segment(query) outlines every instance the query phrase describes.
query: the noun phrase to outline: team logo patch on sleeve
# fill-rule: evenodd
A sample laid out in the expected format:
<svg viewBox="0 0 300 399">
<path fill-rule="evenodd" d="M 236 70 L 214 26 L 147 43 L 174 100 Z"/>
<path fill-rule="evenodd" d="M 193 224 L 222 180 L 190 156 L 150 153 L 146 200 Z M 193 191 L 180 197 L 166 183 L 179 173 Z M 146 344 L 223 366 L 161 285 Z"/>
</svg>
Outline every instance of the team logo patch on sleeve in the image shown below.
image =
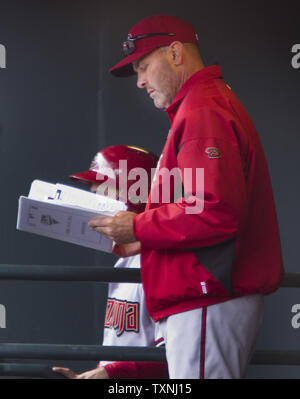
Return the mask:
<svg viewBox="0 0 300 399">
<path fill-rule="evenodd" d="M 221 154 L 220 150 L 216 147 L 209 147 L 205 149 L 205 153 L 208 155 L 208 158 L 213 159 L 217 159 L 221 158 Z"/>
</svg>

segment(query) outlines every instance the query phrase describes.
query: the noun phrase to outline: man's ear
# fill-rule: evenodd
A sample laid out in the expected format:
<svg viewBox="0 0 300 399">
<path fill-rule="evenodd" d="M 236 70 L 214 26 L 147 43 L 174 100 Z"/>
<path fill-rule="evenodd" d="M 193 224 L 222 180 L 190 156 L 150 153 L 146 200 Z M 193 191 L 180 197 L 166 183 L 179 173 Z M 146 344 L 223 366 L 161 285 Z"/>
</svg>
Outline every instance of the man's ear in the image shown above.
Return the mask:
<svg viewBox="0 0 300 399">
<path fill-rule="evenodd" d="M 171 43 L 170 47 L 171 55 L 173 62 L 175 66 L 181 65 L 183 60 L 183 43 L 179 42 L 180 41 L 176 41 L 172 43 Z"/>
</svg>

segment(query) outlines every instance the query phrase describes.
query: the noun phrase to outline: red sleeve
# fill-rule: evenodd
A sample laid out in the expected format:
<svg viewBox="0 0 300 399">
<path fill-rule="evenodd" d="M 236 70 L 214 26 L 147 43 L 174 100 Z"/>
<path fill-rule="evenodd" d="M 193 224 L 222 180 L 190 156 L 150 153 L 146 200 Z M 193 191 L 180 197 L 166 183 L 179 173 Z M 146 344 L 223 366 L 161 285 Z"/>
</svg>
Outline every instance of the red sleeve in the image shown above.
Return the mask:
<svg viewBox="0 0 300 399">
<path fill-rule="evenodd" d="M 116 362 L 105 365 L 104 367 L 108 374 L 110 379 L 168 379 L 168 373 L 167 364 L 162 362 Z"/>
<path fill-rule="evenodd" d="M 247 209 L 247 196 L 244 169 L 244 165 L 235 133 L 230 123 L 222 120 L 212 112 L 208 112 L 205 121 L 201 120 L 201 116 L 194 116 L 183 125 L 188 139 L 183 141 L 177 157 L 174 161 L 179 169 L 184 189 L 184 196 L 174 203 L 163 204 L 135 216 L 134 223 L 135 235 L 145 248 L 154 249 L 181 249 L 212 245 L 235 237 L 242 227 Z M 198 132 L 194 132 L 195 126 L 198 126 Z M 162 156 L 168 157 L 167 153 Z M 156 180 L 153 187 L 155 189 Z"/>
</svg>

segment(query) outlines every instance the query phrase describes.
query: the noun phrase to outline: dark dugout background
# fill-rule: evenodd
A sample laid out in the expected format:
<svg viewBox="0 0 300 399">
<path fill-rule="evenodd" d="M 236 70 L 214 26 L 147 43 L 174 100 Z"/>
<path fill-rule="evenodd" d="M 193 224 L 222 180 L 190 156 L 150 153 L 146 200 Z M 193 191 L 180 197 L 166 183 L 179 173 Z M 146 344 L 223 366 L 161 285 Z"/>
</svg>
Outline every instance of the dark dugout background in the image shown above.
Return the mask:
<svg viewBox="0 0 300 399">
<path fill-rule="evenodd" d="M 116 257 L 70 244 L 16 231 L 18 197 L 28 193 L 32 179 L 69 183 L 68 174 L 86 169 L 97 150 L 107 145 L 126 144 L 144 147 L 160 154 L 169 128 L 169 121 L 164 111 L 154 108 L 152 101 L 143 91 L 137 89 L 135 78 L 121 79 L 113 78 L 106 70 L 121 58 L 120 45 L 130 27 L 146 16 L 162 13 L 167 13 L 190 20 L 200 37 L 200 47 L 206 66 L 219 61 L 227 82 L 240 98 L 257 126 L 266 154 L 272 179 L 280 226 L 286 272 L 298 272 L 299 222 L 299 115 L 300 69 L 292 67 L 292 46 L 300 42 L 299 14 L 300 8 L 298 1 L 218 0 L 208 2 L 192 1 L 177 3 L 173 1 L 127 2 L 113 0 L 105 2 L 92 0 L 32 1 L 2 0 L 0 6 L 0 43 L 6 47 L 6 69 L 0 69 L 0 145 L 1 183 L 0 264 L 78 265 L 113 266 Z M 106 285 L 98 283 L 49 283 L 0 281 L 0 303 L 6 308 L 6 326 L 0 329 L 0 342 L 75 344 L 97 344 L 101 342 Z M 292 306 L 300 302 L 300 290 L 283 288 L 276 293 L 267 297 L 265 319 L 257 346 L 260 349 L 299 349 L 300 330 L 292 326 Z M 247 378 L 300 378 L 300 366 L 250 366 Z M 79 371 L 94 367 L 95 363 L 50 362 L 68 365 Z"/>
</svg>

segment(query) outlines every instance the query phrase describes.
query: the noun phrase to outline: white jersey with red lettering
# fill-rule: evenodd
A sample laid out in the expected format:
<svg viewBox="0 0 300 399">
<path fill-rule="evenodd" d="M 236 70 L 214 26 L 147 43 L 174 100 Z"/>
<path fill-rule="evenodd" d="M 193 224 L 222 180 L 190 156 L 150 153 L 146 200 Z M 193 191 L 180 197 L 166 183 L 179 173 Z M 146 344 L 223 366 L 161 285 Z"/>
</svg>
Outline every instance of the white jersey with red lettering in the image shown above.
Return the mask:
<svg viewBox="0 0 300 399">
<path fill-rule="evenodd" d="M 145 304 L 143 287 L 141 283 L 110 283 L 109 286 L 104 325 L 103 342 L 103 346 L 160 346 L 164 344 L 163 339 L 157 335 L 157 326 L 148 314 Z M 136 255 L 128 258 L 120 258 L 114 267 L 119 268 L 140 268 L 140 255 Z M 111 363 L 110 361 L 101 361 L 101 366 Z"/>
</svg>

